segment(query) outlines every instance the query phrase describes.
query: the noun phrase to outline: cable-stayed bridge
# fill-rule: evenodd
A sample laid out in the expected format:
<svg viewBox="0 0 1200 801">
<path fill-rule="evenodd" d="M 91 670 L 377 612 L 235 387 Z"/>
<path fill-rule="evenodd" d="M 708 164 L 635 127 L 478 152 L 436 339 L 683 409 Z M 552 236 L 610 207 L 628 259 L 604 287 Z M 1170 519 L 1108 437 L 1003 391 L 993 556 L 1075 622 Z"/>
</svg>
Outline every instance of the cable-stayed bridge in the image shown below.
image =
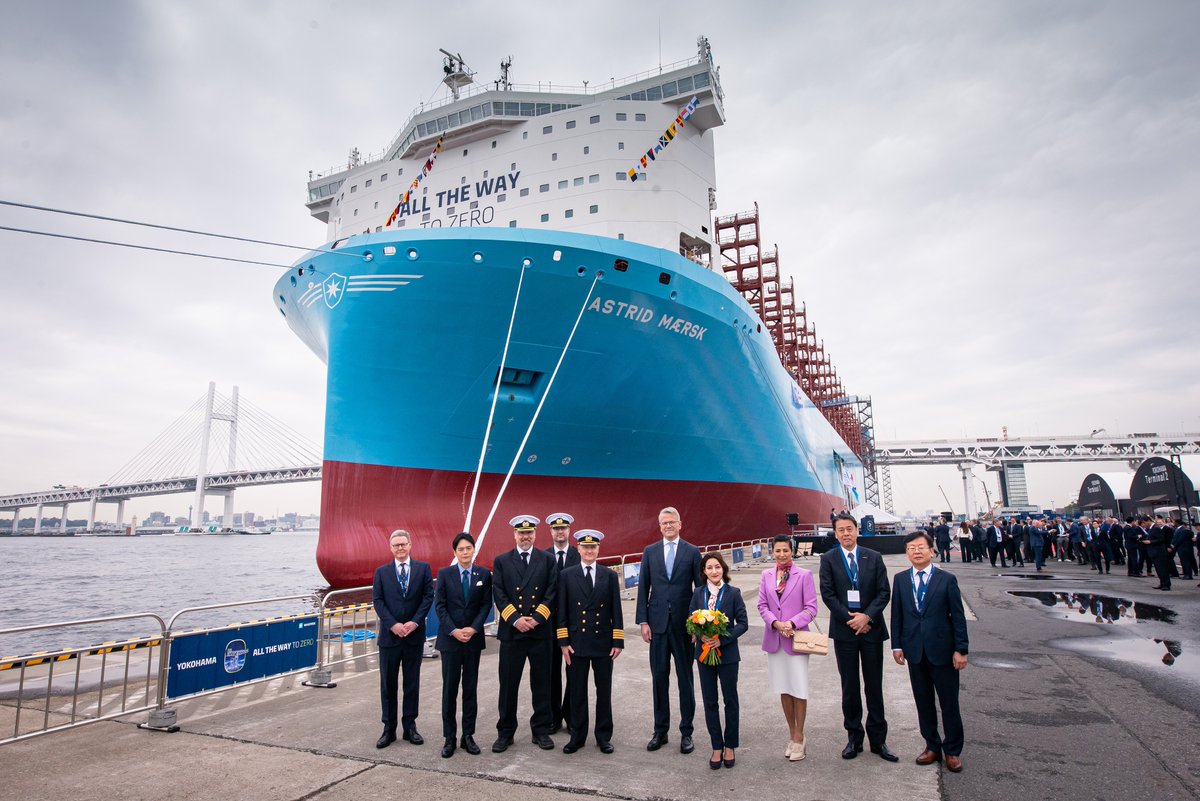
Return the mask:
<svg viewBox="0 0 1200 801">
<path fill-rule="evenodd" d="M 44 508 L 61 508 L 59 528 L 65 530 L 69 505 L 88 502 L 87 530 L 94 530 L 98 503 L 117 503 L 116 527 L 124 526 L 125 502 L 133 498 L 193 492 L 191 526 L 198 527 L 203 520 L 205 501 L 211 495 L 224 500 L 223 524 L 231 525 L 236 488 L 321 480 L 321 447 L 240 396 L 236 386 L 228 397 L 219 393 L 211 382 L 208 390 L 178 418 L 104 483 L 94 487 L 56 486 L 51 489 L 0 496 L 0 511 L 14 512 L 12 529 L 15 534 L 23 509 L 35 509 L 34 533 L 40 533 Z"/>
</svg>

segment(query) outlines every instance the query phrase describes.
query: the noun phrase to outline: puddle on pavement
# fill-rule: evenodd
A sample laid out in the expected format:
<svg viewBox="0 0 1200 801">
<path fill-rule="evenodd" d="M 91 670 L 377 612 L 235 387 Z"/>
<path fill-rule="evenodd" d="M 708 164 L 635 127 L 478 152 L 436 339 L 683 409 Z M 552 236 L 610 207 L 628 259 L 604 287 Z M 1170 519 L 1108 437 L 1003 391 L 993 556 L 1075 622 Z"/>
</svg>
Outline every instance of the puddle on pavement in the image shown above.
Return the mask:
<svg viewBox="0 0 1200 801">
<path fill-rule="evenodd" d="M 1193 649 L 1184 649 L 1182 643 L 1176 640 L 1127 637 L 1095 637 L 1078 639 L 1074 638 L 1054 641 L 1050 645 L 1084 655 L 1118 660 L 1146 667 L 1195 681 L 1200 681 L 1200 661 Z"/>
<path fill-rule="evenodd" d="M 993 577 L 1017 578 L 1021 579 L 1041 581 L 1069 581 L 1083 583 L 1095 582 L 1095 578 L 1082 578 L 1071 576 L 1057 576 L 1053 574 L 1024 574 L 1002 573 L 1000 574 L 993 574 Z"/>
<path fill-rule="evenodd" d="M 1112 596 L 1079 592 L 1021 591 L 1009 591 L 1009 595 L 1036 599 L 1058 619 L 1104 624 L 1115 624 L 1122 625 L 1149 621 L 1175 623 L 1176 612 L 1168 608 Z"/>
</svg>

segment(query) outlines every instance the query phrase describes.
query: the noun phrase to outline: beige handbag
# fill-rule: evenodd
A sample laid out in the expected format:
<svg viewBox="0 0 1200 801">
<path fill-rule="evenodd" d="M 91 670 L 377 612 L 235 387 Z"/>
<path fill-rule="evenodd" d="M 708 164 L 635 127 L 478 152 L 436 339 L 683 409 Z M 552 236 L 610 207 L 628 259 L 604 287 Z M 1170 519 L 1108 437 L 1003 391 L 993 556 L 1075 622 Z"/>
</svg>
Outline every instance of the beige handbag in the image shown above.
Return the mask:
<svg viewBox="0 0 1200 801">
<path fill-rule="evenodd" d="M 814 619 L 810 626 L 816 627 L 816 631 L 795 630 L 793 636 L 793 652 L 823 656 L 828 655 L 829 648 L 828 641 L 828 636 L 820 631 L 819 625 Z"/>
</svg>

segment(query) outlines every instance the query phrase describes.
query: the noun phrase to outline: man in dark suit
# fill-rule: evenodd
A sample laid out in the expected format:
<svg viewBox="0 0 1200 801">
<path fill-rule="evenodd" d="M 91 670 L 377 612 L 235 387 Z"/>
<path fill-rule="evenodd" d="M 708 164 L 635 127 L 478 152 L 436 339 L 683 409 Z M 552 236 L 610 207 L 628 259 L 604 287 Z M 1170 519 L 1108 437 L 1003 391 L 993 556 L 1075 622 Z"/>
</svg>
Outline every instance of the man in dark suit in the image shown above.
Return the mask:
<svg viewBox="0 0 1200 801">
<path fill-rule="evenodd" d="M 679 694 L 681 753 L 690 753 L 695 749 L 692 737 L 695 708 L 693 661 L 693 648 L 686 631 L 686 619 L 692 610 L 688 609 L 694 589 L 701 584 L 699 549 L 681 539 L 681 517 L 676 509 L 668 507 L 659 512 L 658 520 L 662 539 L 651 544 L 643 552 L 639 573 L 636 618 L 643 639 L 649 646 L 654 717 L 654 731 L 646 749 L 654 752 L 668 742 L 670 723 L 670 670 L 673 659 Z"/>
<path fill-rule="evenodd" d="M 1197 565 L 1194 548 L 1194 532 L 1187 519 L 1183 519 L 1175 529 L 1171 544 L 1168 550 L 1172 556 L 1178 555 L 1183 580 L 1191 580 L 1197 575 Z"/>
<path fill-rule="evenodd" d="M 1139 526 L 1135 525 L 1134 518 L 1128 516 L 1122 529 L 1122 535 L 1126 553 L 1127 576 L 1140 577 L 1142 573 L 1143 560 L 1140 540 L 1143 532 Z"/>
<path fill-rule="evenodd" d="M 939 555 L 940 562 L 950 562 L 951 546 L 950 528 L 943 517 L 933 531 Z"/>
<path fill-rule="evenodd" d="M 376 744 L 377 749 L 386 747 L 396 740 L 399 673 L 403 673 L 403 704 L 401 721 L 403 739 L 415 745 L 422 745 L 424 740 L 415 727 L 419 706 L 420 667 L 425 643 L 426 618 L 433 602 L 434 590 L 430 565 L 410 559 L 411 538 L 408 532 L 398 529 L 389 536 L 389 544 L 394 560 L 376 569 L 373 582 L 373 604 L 379 623 L 377 637 L 379 661 L 383 733 Z"/>
<path fill-rule="evenodd" d="M 504 752 L 511 744 L 516 731 L 518 692 L 525 665 L 528 661 L 533 714 L 530 721 L 533 742 L 545 751 L 555 748 L 549 733 L 552 724 L 550 693 L 550 653 L 554 632 L 550 624 L 556 599 L 557 580 L 555 562 L 545 551 L 534 547 L 538 518 L 528 515 L 518 515 L 509 522 L 514 529 L 516 548 L 496 557 L 493 566 L 493 595 L 499 614 L 497 636 L 500 641 L 499 663 L 498 736 L 492 747 L 494 753 Z"/>
<path fill-rule="evenodd" d="M 932 543 L 918 531 L 905 538 L 906 553 L 913 569 L 897 573 L 894 578 L 891 612 L 894 660 L 901 665 L 907 664 L 921 733 L 925 740 L 925 749 L 916 759 L 917 764 L 926 765 L 944 759 L 948 771 L 957 772 L 962 770 L 961 752 L 964 744 L 963 726 L 959 707 L 959 672 L 967 665 L 968 637 L 964 609 L 956 578 L 952 573 L 932 566 Z M 945 738 L 939 735 L 935 695 L 941 710 Z"/>
<path fill-rule="evenodd" d="M 473 564 L 475 555 L 475 540 L 469 533 L 463 532 L 455 536 L 452 545 L 457 563 L 438 571 L 434 606 L 439 625 L 435 647 L 441 654 L 442 682 L 443 759 L 452 757 L 458 744 L 470 754 L 477 755 L 481 752 L 473 738 L 477 716 L 477 688 L 480 657 L 485 647 L 484 625 L 492 604 L 492 576 L 487 569 Z M 462 690 L 462 738 L 457 743 L 456 708 L 460 683 Z"/>
<path fill-rule="evenodd" d="M 884 708 L 883 685 L 883 644 L 889 637 L 882 613 L 890 597 L 887 574 L 881 554 L 858 545 L 858 523 L 850 513 L 841 513 L 835 521 L 835 534 L 840 545 L 822 554 L 819 571 L 821 596 L 830 613 L 830 631 L 841 681 L 844 726 L 848 734 L 848 742 L 842 753 L 843 759 L 851 759 L 863 750 L 864 730 L 861 692 L 865 690 L 867 713 L 865 736 L 870 742 L 870 750 L 891 763 L 899 760 L 885 745 L 888 729 Z M 860 667 L 862 675 L 861 688 L 859 677 Z"/>
<path fill-rule="evenodd" d="M 997 556 L 999 556 L 1002 568 L 1007 568 L 1007 563 L 1004 546 L 1004 533 L 994 519 L 991 524 L 986 529 L 986 534 L 987 550 L 990 561 L 992 567 L 996 567 L 996 562 Z"/>
<path fill-rule="evenodd" d="M 1164 521 L 1160 516 L 1153 520 L 1147 516 L 1143 520 L 1143 528 L 1149 526 L 1142 538 L 1142 542 L 1146 547 L 1147 555 L 1160 582 L 1153 589 L 1171 591 L 1171 578 L 1173 558 L 1167 549 L 1170 543 L 1169 529 L 1165 527 Z"/>
<path fill-rule="evenodd" d="M 572 754 L 579 750 L 587 739 L 588 718 L 587 689 L 590 669 L 596 688 L 596 719 L 594 732 L 597 745 L 603 754 L 612 754 L 613 717 L 611 704 L 613 664 L 625 645 L 619 582 L 614 572 L 596 564 L 603 533 L 593 530 L 581 530 L 575 536 L 581 558 L 580 564 L 564 569 L 558 576 L 557 643 L 569 670 L 570 708 L 570 740 L 563 748 L 563 753 Z"/>
<path fill-rule="evenodd" d="M 566 513 L 559 512 L 548 515 L 547 522 L 551 529 L 552 546 L 546 550 L 555 561 L 556 577 L 566 568 L 580 563 L 579 551 L 570 542 L 570 527 L 574 522 L 574 518 Z M 561 648 L 551 645 L 551 711 L 552 719 L 551 734 L 558 732 L 563 725 L 570 732 L 569 717 L 569 680 L 564 690 L 563 673 L 564 665 Z M 551 624 L 556 630 L 561 624 L 557 621 L 557 609 L 552 609 L 553 616 Z"/>
</svg>

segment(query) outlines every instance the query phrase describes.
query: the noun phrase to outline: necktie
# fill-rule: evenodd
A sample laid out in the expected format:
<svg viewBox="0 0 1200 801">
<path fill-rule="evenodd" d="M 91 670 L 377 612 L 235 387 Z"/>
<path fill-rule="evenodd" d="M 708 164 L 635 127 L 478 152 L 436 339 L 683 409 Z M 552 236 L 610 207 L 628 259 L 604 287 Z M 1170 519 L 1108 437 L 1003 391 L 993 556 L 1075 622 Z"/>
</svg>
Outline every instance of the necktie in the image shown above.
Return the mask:
<svg viewBox="0 0 1200 801">
<path fill-rule="evenodd" d="M 857 587 L 858 581 L 858 569 L 854 553 L 848 553 L 848 567 L 850 580 L 853 586 Z"/>
<path fill-rule="evenodd" d="M 589 584 L 590 585 L 594 586 L 594 583 L 592 575 L 592 568 L 589 564 L 586 568 L 586 578 Z"/>
<path fill-rule="evenodd" d="M 529 562 L 529 552 L 526 551 L 521 553 L 522 558 L 525 566 L 528 566 Z"/>
<path fill-rule="evenodd" d="M 563 550 L 557 550 L 557 566 L 560 571 L 565 567 L 565 556 Z"/>
<path fill-rule="evenodd" d="M 467 599 L 469 595 L 470 579 L 471 574 L 470 571 L 463 570 L 461 573 L 462 587 L 464 599 Z"/>
<path fill-rule="evenodd" d="M 408 578 L 407 563 L 403 563 L 401 564 L 399 581 L 400 589 L 402 595 L 406 595 L 408 584 Z"/>
<path fill-rule="evenodd" d="M 672 575 L 674 558 L 675 558 L 675 549 L 676 543 L 672 541 L 667 544 L 667 551 L 665 563 L 667 579 L 670 580 Z"/>
<path fill-rule="evenodd" d="M 923 605 L 927 587 L 926 582 L 926 576 L 924 571 L 918 572 L 919 578 L 919 585 L 917 589 L 917 606 L 919 611 L 923 609 Z"/>
</svg>

